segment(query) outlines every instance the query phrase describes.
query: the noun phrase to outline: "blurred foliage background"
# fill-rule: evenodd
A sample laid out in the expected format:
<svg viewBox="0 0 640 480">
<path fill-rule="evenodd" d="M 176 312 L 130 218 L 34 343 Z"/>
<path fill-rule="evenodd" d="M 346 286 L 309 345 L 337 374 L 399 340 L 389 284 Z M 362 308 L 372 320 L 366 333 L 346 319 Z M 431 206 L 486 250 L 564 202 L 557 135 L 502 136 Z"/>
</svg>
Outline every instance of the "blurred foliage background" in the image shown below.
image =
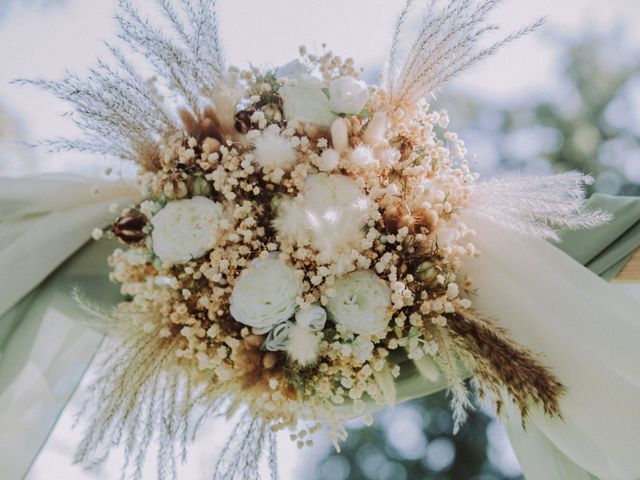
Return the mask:
<svg viewBox="0 0 640 480">
<path fill-rule="evenodd" d="M 613 62 L 620 57 L 610 53 L 620 45 L 618 35 L 591 35 L 565 40 L 558 75 L 563 81 L 553 96 L 538 98 L 523 98 L 504 106 L 479 101 L 469 94 L 464 95 L 453 92 L 442 95 L 435 105 L 449 110 L 453 128 L 465 140 L 470 151 L 477 155 L 478 168 L 484 176 L 513 171 L 532 173 L 546 173 L 575 170 L 591 173 L 596 179 L 589 192 L 640 196 L 640 57 L 631 55 L 623 62 Z M 349 437 L 338 454 L 330 445 L 324 445 L 323 454 L 312 459 L 317 463 L 315 480 L 511 480 L 523 478 L 503 428 L 489 410 L 479 409 L 470 413 L 469 420 L 459 433 L 454 436 L 446 391 L 426 398 L 415 400 L 377 414 L 372 428 L 354 424 L 349 430 Z"/>
</svg>

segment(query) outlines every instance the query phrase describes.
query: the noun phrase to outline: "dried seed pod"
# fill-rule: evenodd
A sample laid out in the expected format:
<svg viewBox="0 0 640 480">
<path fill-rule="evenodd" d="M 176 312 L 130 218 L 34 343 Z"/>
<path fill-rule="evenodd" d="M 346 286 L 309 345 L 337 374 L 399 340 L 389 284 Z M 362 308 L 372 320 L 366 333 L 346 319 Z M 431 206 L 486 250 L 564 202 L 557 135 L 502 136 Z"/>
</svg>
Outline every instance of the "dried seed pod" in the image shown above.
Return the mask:
<svg viewBox="0 0 640 480">
<path fill-rule="evenodd" d="M 276 353 L 272 352 L 268 352 L 264 355 L 263 360 L 263 367 L 266 369 L 271 369 L 276 365 L 278 358 Z"/>
<path fill-rule="evenodd" d="M 246 134 L 252 127 L 251 117 L 254 112 L 250 110 L 243 110 L 235 114 L 235 128 L 238 132 L 242 134 Z"/>
<path fill-rule="evenodd" d="M 144 230 L 148 222 L 146 216 L 137 210 L 135 210 L 118 218 L 114 223 L 112 227 L 113 234 L 121 241 L 126 244 L 135 244 L 143 241 L 146 237 Z"/>
<path fill-rule="evenodd" d="M 168 175 L 163 179 L 162 184 L 162 189 L 164 194 L 167 198 L 172 200 L 184 198 L 188 195 L 189 191 L 185 179 L 184 174 L 176 172 Z"/>
<path fill-rule="evenodd" d="M 257 348 L 261 346 L 264 343 L 265 337 L 264 335 L 250 335 L 246 337 L 245 336 L 244 340 L 247 344 L 253 347 Z"/>
</svg>

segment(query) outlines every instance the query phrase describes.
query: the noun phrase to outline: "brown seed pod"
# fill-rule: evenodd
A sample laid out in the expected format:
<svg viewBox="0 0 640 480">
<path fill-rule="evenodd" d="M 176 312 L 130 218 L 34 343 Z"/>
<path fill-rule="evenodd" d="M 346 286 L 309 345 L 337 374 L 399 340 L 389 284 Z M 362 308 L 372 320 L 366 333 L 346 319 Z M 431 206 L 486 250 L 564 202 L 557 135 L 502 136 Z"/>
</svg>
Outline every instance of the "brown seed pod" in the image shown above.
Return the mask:
<svg viewBox="0 0 640 480">
<path fill-rule="evenodd" d="M 250 110 L 243 110 L 236 113 L 235 118 L 235 128 L 238 132 L 242 134 L 246 134 L 252 127 L 251 117 L 254 112 Z"/>
<path fill-rule="evenodd" d="M 180 172 L 175 172 L 166 176 L 162 181 L 162 190 L 166 197 L 171 200 L 185 198 L 189 193 L 186 176 Z"/>
<path fill-rule="evenodd" d="M 116 237 L 125 244 L 135 244 L 144 240 L 147 234 L 143 231 L 148 222 L 145 215 L 138 211 L 134 210 L 125 215 L 118 218 L 114 223 L 111 230 Z"/>
</svg>

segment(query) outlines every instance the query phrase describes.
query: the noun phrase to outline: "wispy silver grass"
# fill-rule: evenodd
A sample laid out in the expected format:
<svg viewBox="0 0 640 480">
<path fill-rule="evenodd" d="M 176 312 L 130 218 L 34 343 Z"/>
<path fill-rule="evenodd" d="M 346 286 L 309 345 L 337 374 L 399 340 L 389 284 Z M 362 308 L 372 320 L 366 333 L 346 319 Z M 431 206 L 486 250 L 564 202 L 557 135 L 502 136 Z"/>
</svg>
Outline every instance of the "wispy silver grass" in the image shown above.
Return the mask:
<svg viewBox="0 0 640 480">
<path fill-rule="evenodd" d="M 125 460 L 121 470 L 121 478 L 141 479 L 148 451 L 153 446 L 157 446 L 157 479 L 177 479 L 179 462 L 187 462 L 187 446 L 192 442 L 204 422 L 214 416 L 231 417 L 238 407 L 231 399 L 229 385 L 214 383 L 212 379 L 192 368 L 183 368 L 176 360 L 176 352 L 180 347 L 175 337 L 162 338 L 157 331 L 146 332 L 132 317 L 132 312 L 106 311 L 89 303 L 76 291 L 73 297 L 89 316 L 86 322 L 99 328 L 108 335 L 100 350 L 97 363 L 93 368 L 99 374 L 91 384 L 78 418 L 86 418 L 89 425 L 76 453 L 75 461 L 89 469 L 97 467 L 107 459 L 110 451 L 118 446 L 124 448 Z M 258 465 L 262 457 L 266 455 L 271 480 L 278 480 L 275 435 L 268 425 L 245 410 L 241 414 L 219 457 L 214 473 L 215 480 L 252 479 L 259 480 Z"/>
<path fill-rule="evenodd" d="M 455 435 L 468 419 L 468 411 L 474 408 L 471 398 L 470 392 L 465 382 L 468 375 L 462 367 L 463 363 L 456 353 L 460 350 L 459 345 L 456 345 L 455 340 L 448 335 L 440 334 L 437 340 L 440 347 L 434 358 L 436 364 L 445 375 L 448 381 L 448 394 L 450 398 L 450 406 L 454 422 L 453 429 Z"/>
<path fill-rule="evenodd" d="M 49 91 L 73 106 L 72 119 L 86 135 L 80 139 L 54 139 L 42 143 L 54 151 L 76 150 L 113 156 L 142 162 L 151 170 L 156 159 L 159 140 L 181 129 L 177 109 L 187 109 L 197 120 L 205 106 L 212 104 L 209 98 L 225 71 L 222 49 L 219 41 L 214 0 L 156 0 L 174 31 L 167 33 L 154 26 L 137 11 L 129 0 L 119 0 L 119 11 L 116 17 L 119 25 L 119 35 L 128 49 L 150 63 L 155 74 L 154 81 L 143 78 L 121 50 L 115 44 L 107 43 L 113 62 L 99 61 L 84 79 L 69 73 L 60 81 L 19 79 L 14 83 L 34 85 Z M 157 88 L 168 90 L 173 97 L 164 100 L 159 94 Z M 175 2 L 182 7 L 177 12 L 172 6 Z"/>
<path fill-rule="evenodd" d="M 271 480 L 278 480 L 277 449 L 275 434 L 262 420 L 252 415 L 250 411 L 245 411 L 236 425 L 220 455 L 214 471 L 213 480 L 261 480 L 259 464 L 263 451 L 267 456 L 267 463 Z"/>
<path fill-rule="evenodd" d="M 434 92 L 442 85 L 456 75 L 477 62 L 493 54 L 501 47 L 529 33 L 542 25 L 543 19 L 510 34 L 504 38 L 484 48 L 478 47 L 478 43 L 487 32 L 498 29 L 498 27 L 487 23 L 487 15 L 504 0 L 448 0 L 442 8 L 436 0 L 431 1 L 427 13 L 424 17 L 416 39 L 411 46 L 402 67 L 398 67 L 399 45 L 405 21 L 413 0 L 408 0 L 397 21 L 387 66 L 384 85 L 390 93 L 391 104 L 398 108 L 412 104 Z"/>
<path fill-rule="evenodd" d="M 585 187 L 593 182 L 593 178 L 578 172 L 566 172 L 561 174 L 546 176 L 527 176 L 505 175 L 476 184 L 469 202 L 469 211 L 483 218 L 523 234 L 548 239 L 559 240 L 557 230 L 561 228 L 576 229 L 593 228 L 611 221 L 611 214 L 598 210 L 586 210 Z"/>
</svg>

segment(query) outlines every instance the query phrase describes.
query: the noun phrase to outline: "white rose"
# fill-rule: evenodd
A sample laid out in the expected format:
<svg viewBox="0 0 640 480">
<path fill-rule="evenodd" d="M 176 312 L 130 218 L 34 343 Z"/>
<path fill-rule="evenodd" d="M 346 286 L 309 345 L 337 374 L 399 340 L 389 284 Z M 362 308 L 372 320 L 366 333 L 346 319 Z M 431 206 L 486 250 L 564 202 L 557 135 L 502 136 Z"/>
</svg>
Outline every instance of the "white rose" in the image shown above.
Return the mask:
<svg viewBox="0 0 640 480">
<path fill-rule="evenodd" d="M 365 82 L 357 80 L 353 77 L 349 76 L 344 76 L 331 81 L 329 89 L 330 104 L 333 112 L 356 115 L 362 111 L 369 98 L 368 86 Z"/>
<path fill-rule="evenodd" d="M 153 230 L 151 235 L 155 254 L 165 263 L 184 263 L 202 256 L 214 247 L 224 226 L 223 209 L 222 205 L 204 197 L 193 197 L 195 198 L 170 202 L 151 219 Z"/>
<path fill-rule="evenodd" d="M 254 333 L 259 334 L 265 333 L 278 324 L 289 320 L 294 314 L 297 307 L 296 299 L 301 293 L 303 289 L 302 281 L 294 269 L 278 258 L 278 254 L 273 254 L 267 258 L 254 260 L 240 275 L 234 285 L 231 297 L 230 313 L 235 320 L 254 329 Z"/>
<path fill-rule="evenodd" d="M 326 95 L 322 90 L 324 85 L 320 80 L 308 74 L 301 74 L 295 84 L 285 85 L 280 90 L 280 94 L 282 98 L 284 115 L 287 120 L 293 120 L 297 119 L 307 122 L 326 126 L 330 126 L 336 116 L 333 112 L 329 100 Z"/>
<path fill-rule="evenodd" d="M 379 335 L 383 333 L 390 319 L 391 292 L 387 284 L 371 271 L 359 270 L 337 280 L 334 286 L 336 294 L 329 299 L 327 306 L 330 318 L 337 324 L 341 326 L 347 331 L 362 335 Z"/>
</svg>

